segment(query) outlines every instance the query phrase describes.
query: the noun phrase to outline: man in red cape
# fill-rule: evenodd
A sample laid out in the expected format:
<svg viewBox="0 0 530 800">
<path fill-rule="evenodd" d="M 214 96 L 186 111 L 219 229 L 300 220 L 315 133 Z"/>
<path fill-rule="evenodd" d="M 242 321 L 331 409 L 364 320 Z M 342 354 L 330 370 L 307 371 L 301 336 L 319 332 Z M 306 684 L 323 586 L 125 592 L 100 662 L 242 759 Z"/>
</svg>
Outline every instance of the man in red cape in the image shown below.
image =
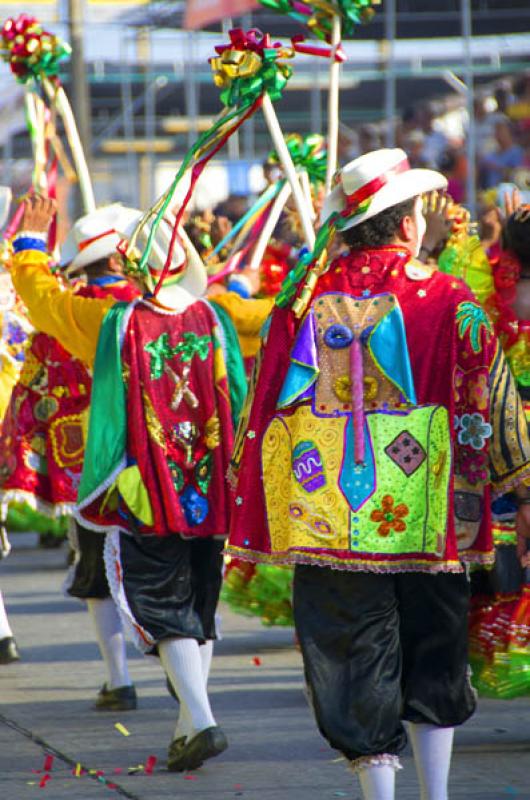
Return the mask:
<svg viewBox="0 0 530 800">
<path fill-rule="evenodd" d="M 294 565 L 294 615 L 313 707 L 321 733 L 348 759 L 359 776 L 365 800 L 393 800 L 398 757 L 405 745 L 408 726 L 424 800 L 446 800 L 453 730 L 473 713 L 475 700 L 468 676 L 467 651 L 468 584 L 463 563 L 490 563 L 493 555 L 489 517 L 489 492 L 515 491 L 521 502 L 517 521 L 521 531 L 530 531 L 527 482 L 530 477 L 530 446 L 520 399 L 489 320 L 465 284 L 416 261 L 425 229 L 421 194 L 446 187 L 445 177 L 433 171 L 410 168 L 405 153 L 396 149 L 371 152 L 345 166 L 324 205 L 318 245 L 337 229 L 349 249 L 320 272 L 325 258 L 307 267 L 304 287 L 296 289 L 297 270 L 290 276 L 296 302 L 275 311 L 263 351 L 253 401 L 243 415 L 233 458 L 237 480 L 228 553 L 252 561 Z"/>
</svg>

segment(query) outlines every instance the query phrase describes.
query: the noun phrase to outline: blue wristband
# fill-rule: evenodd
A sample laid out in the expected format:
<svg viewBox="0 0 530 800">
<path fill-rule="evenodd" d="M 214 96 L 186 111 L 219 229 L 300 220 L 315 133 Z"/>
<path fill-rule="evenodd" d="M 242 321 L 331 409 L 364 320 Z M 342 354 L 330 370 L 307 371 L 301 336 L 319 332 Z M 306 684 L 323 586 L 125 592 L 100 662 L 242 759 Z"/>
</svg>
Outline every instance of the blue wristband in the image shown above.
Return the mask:
<svg viewBox="0 0 530 800">
<path fill-rule="evenodd" d="M 251 292 L 249 288 L 248 282 L 242 278 L 236 276 L 232 276 L 229 280 L 227 284 L 227 289 L 240 295 L 243 299 L 247 299 L 251 297 Z"/>
<path fill-rule="evenodd" d="M 13 249 L 14 253 L 17 253 L 28 250 L 34 250 L 42 252 L 47 252 L 47 246 L 46 242 L 40 239 L 29 237 L 20 237 L 13 240 Z"/>
</svg>

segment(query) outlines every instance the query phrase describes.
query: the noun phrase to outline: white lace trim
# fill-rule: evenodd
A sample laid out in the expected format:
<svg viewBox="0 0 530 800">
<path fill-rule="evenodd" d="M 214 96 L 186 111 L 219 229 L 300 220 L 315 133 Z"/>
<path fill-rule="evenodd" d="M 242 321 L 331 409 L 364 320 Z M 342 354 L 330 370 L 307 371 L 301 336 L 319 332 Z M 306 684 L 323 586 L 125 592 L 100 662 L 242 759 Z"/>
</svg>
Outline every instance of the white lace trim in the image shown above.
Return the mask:
<svg viewBox="0 0 530 800">
<path fill-rule="evenodd" d="M 361 770 L 366 768 L 380 766 L 390 766 L 396 771 L 403 769 L 398 756 L 389 754 L 380 754 L 382 755 L 365 756 L 352 760 L 349 766 L 352 772 L 356 774 Z"/>
<path fill-rule="evenodd" d="M 122 578 L 123 570 L 120 553 L 120 531 L 112 530 L 106 534 L 104 549 L 104 558 L 106 574 L 111 594 L 121 618 L 125 628 L 130 632 L 134 643 L 142 653 L 150 652 L 157 642 L 135 619 L 128 603 L 123 584 Z"/>
<path fill-rule="evenodd" d="M 63 502 L 55 504 L 50 503 L 25 490 L 19 489 L 9 489 L 1 493 L 0 498 L 2 517 L 7 516 L 8 506 L 13 503 L 24 503 L 33 510 L 37 511 L 50 519 L 54 519 L 72 514 L 75 507 L 75 502 Z"/>
</svg>

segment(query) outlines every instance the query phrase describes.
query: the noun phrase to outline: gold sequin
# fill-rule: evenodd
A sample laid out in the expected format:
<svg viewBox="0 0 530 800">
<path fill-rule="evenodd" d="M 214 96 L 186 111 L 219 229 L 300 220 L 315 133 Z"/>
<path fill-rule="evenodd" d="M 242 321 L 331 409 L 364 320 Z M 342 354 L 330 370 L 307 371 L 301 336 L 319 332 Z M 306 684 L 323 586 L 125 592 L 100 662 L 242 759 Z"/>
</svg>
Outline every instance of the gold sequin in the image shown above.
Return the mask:
<svg viewBox="0 0 530 800">
<path fill-rule="evenodd" d="M 206 447 L 210 450 L 212 450 L 219 446 L 220 442 L 220 421 L 218 416 L 215 414 L 206 421 L 204 439 Z"/>
</svg>

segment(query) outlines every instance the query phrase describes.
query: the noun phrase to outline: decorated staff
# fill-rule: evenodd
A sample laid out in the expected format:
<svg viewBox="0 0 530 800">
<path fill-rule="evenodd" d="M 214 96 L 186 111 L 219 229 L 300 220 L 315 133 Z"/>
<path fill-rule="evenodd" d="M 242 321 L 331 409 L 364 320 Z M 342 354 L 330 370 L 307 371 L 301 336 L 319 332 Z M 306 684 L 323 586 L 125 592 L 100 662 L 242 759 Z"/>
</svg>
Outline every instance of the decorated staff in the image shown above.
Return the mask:
<svg viewBox="0 0 530 800">
<path fill-rule="evenodd" d="M 285 138 L 285 144 L 296 170 L 313 220 L 317 217 L 312 189 L 315 194 L 324 182 L 326 173 L 327 153 L 324 138 L 317 134 L 311 134 L 304 137 L 298 134 L 288 134 Z M 291 185 L 287 182 L 280 191 L 272 208 L 254 249 L 249 269 L 259 269 L 264 254 L 268 243 L 278 222 L 282 212 L 291 194 Z M 267 163 L 281 165 L 281 160 L 277 151 L 273 150 L 268 156 Z"/>
<path fill-rule="evenodd" d="M 210 59 L 216 85 L 221 88 L 221 99 L 226 109 L 211 128 L 199 137 L 185 157 L 170 187 L 140 221 L 130 241 L 123 249 L 123 253 L 128 260 L 135 263 L 131 267 L 138 271 L 148 279 L 148 258 L 155 233 L 162 219 L 168 216 L 177 187 L 188 168 L 192 165 L 190 186 L 173 222 L 173 233 L 164 270 L 153 290 L 155 295 L 170 270 L 173 250 L 179 236 L 180 225 L 198 179 L 209 160 L 221 149 L 234 132 L 261 107 L 287 178 L 291 186 L 304 231 L 304 236 L 309 247 L 313 246 L 314 234 L 308 207 L 273 107 L 272 102 L 280 98 L 291 74 L 291 68 L 284 60 L 294 57 L 294 50 L 272 42 L 269 35 L 254 29 L 246 33 L 241 29 L 235 29 L 229 32 L 230 43 L 216 47 L 218 56 Z M 136 246 L 136 241 L 141 230 L 154 217 L 145 250 L 141 255 Z M 185 265 L 181 264 L 174 271 L 179 272 Z"/>
<path fill-rule="evenodd" d="M 70 104 L 58 75 L 60 65 L 71 54 L 71 47 L 57 36 L 43 29 L 37 19 L 22 13 L 17 19 L 10 18 L 4 23 L 0 36 L 1 57 L 8 63 L 17 80 L 26 85 L 27 92 L 26 109 L 28 124 L 36 161 L 33 183 L 35 189 L 45 188 L 45 179 L 43 175 L 47 145 L 51 143 L 67 174 L 72 174 L 56 136 L 53 121 L 53 112 L 58 112 L 63 121 L 79 182 L 85 213 L 95 210 L 95 202 L 90 175 Z M 49 108 L 43 109 L 41 99 L 32 90 L 34 86 L 41 87 L 48 100 Z M 55 161 L 48 176 L 48 183 L 54 184 L 57 166 Z M 48 186 L 49 193 L 53 196 L 53 187 Z"/>
<path fill-rule="evenodd" d="M 303 37 L 297 37 L 292 41 L 297 52 L 330 57 L 328 105 L 328 162 L 326 178 L 326 192 L 330 192 L 333 175 L 337 167 L 337 159 L 340 65 L 346 58 L 341 46 L 341 36 L 350 37 L 356 26 L 371 19 L 374 14 L 374 6 L 379 4 L 381 0 L 312 0 L 308 2 L 297 0 L 260 0 L 261 4 L 280 13 L 286 14 L 297 21 L 305 25 L 320 39 L 325 41 L 330 45 L 330 49 L 325 50 L 303 43 Z"/>
</svg>

